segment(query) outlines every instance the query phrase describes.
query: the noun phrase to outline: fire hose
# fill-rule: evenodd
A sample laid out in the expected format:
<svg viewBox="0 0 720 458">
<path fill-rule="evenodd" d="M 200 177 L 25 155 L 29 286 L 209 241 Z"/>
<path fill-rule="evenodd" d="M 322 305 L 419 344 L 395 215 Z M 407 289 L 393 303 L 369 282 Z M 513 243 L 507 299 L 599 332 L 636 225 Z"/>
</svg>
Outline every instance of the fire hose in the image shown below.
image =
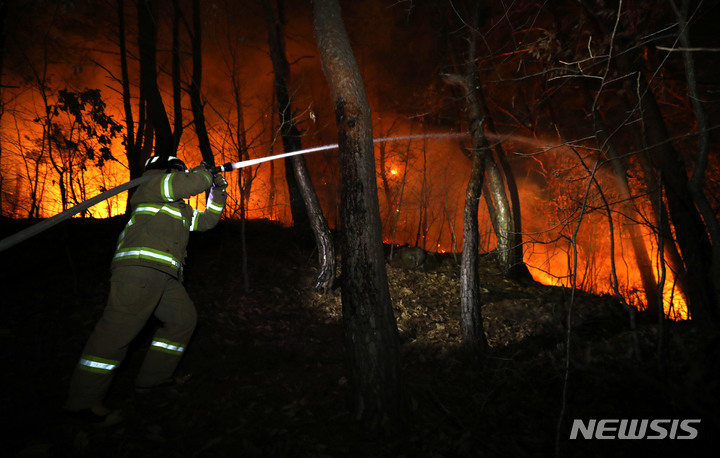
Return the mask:
<svg viewBox="0 0 720 458">
<path fill-rule="evenodd" d="M 0 241 L 0 252 L 5 250 L 52 227 L 65 220 L 99 203 L 124 191 L 138 186 L 148 180 L 151 176 L 143 176 L 106 191 L 71 208 L 5 238 Z M 338 143 L 275 155 L 258 158 L 215 166 L 207 166 L 208 171 L 214 174 L 230 171 L 274 160 L 326 150 L 338 148 Z M 460 133 L 445 133 L 441 134 L 424 134 L 373 139 L 374 144 L 394 140 L 402 140 L 429 137 L 458 137 L 466 134 Z"/>
<path fill-rule="evenodd" d="M 151 176 L 143 176 L 130 181 L 114 188 L 110 189 L 71 208 L 33 225 L 12 235 L 0 240 L 0 252 L 5 250 L 50 228 L 71 217 L 93 206 L 122 192 L 138 186 L 144 182 L 151 178 Z M 208 171 L 214 174 L 231 171 L 237 169 L 269 161 L 297 155 L 335 148 L 337 148 L 337 144 L 291 152 L 287 153 L 231 163 L 227 163 L 219 166 L 207 166 Z"/>
<path fill-rule="evenodd" d="M 5 238 L 0 241 L 0 252 L 5 250 L 52 227 L 61 222 L 119 193 L 137 186 L 148 180 L 152 176 L 144 176 L 130 181 L 124 184 L 108 190 L 69 209 L 53 216 Z"/>
</svg>

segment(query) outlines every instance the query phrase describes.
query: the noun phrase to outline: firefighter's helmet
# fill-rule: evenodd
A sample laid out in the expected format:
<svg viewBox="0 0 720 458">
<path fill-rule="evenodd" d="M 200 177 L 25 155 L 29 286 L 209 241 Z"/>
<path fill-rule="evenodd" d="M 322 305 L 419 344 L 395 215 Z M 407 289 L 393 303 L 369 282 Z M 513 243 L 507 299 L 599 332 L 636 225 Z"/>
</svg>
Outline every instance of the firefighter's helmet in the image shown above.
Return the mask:
<svg viewBox="0 0 720 458">
<path fill-rule="evenodd" d="M 186 171 L 187 168 L 183 161 L 176 157 L 172 156 L 152 156 L 145 162 L 145 170 L 163 170 L 168 173 L 175 171 Z"/>
</svg>

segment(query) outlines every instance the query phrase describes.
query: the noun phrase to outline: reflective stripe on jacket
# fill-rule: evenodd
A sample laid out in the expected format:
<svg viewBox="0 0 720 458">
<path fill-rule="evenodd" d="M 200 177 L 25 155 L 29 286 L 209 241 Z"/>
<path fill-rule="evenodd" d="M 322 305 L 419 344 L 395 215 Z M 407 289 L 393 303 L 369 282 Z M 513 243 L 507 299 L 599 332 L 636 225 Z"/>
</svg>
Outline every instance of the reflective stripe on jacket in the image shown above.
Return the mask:
<svg viewBox="0 0 720 458">
<path fill-rule="evenodd" d="M 225 192 L 212 187 L 212 175 L 201 166 L 187 172 L 164 173 L 155 169 L 145 173 L 157 175 L 139 186 L 130 200 L 132 211 L 130 219 L 118 238 L 117 248 L 113 260 L 113 267 L 121 265 L 141 265 L 155 268 L 177 277 L 183 261 L 190 231 L 205 231 L 215 226 L 219 221 L 225 204 L 226 196 Z M 182 200 L 201 193 L 210 188 L 210 193 L 205 211 L 199 212 Z"/>
</svg>

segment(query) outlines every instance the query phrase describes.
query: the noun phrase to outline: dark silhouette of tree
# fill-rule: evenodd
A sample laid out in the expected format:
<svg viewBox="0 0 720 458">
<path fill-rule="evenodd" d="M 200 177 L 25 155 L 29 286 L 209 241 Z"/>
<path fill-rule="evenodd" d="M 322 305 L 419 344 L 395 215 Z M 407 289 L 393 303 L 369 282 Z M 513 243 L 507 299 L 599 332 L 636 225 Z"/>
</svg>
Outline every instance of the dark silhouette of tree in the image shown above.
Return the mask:
<svg viewBox="0 0 720 458">
<path fill-rule="evenodd" d="M 202 31 L 201 10 L 199 0 L 193 0 L 192 5 L 193 22 L 192 41 L 192 59 L 193 65 L 192 80 L 188 90 L 190 97 L 195 129 L 199 144 L 202 160 L 211 165 L 215 164 L 214 157 L 205 121 L 204 108 L 201 91 L 202 77 Z"/>
<path fill-rule="evenodd" d="M 715 328 L 720 328 L 720 223 L 717 212 L 710 203 L 703 188 L 706 180 L 710 149 L 710 138 L 709 121 L 702 97 L 698 88 L 698 76 L 690 38 L 690 2 L 686 0 L 681 0 L 679 5 L 673 0 L 667 0 L 676 16 L 678 27 L 678 39 L 682 48 L 682 52 L 688 95 L 696 119 L 698 137 L 695 163 L 689 178 L 688 187 L 706 228 L 712 245 L 711 264 L 709 275 L 713 285 L 714 303 L 708 312 Z M 693 11 L 694 16 L 698 11 Z"/>
<path fill-rule="evenodd" d="M 51 121 L 49 142 L 54 145 L 54 153 L 49 155 L 50 162 L 58 175 L 61 201 L 63 210 L 67 209 L 70 203 L 77 205 L 86 199 L 84 173 L 88 167 L 89 162 L 101 169 L 106 161 L 115 160 L 111 152 L 112 141 L 121 131 L 123 127 L 105 112 L 105 103 L 101 97 L 100 91 L 96 89 L 88 89 L 81 92 L 74 92 L 60 89 L 56 104 L 49 106 L 48 118 L 37 118 L 40 123 L 47 119 Z M 59 119 L 62 114 L 64 119 Z"/>
<path fill-rule="evenodd" d="M 577 85 L 579 89 L 579 95 L 584 97 L 583 104 L 590 105 L 598 152 L 609 161 L 614 173 L 614 185 L 620 197 L 619 205 L 621 214 L 631 222 L 624 226 L 629 233 L 631 244 L 639 272 L 642 289 L 645 295 L 647 308 L 649 312 L 657 313 L 662 301 L 662 295 L 658 293 L 658 287 L 649 253 L 641 233 L 641 227 L 642 216 L 636 198 L 633 194 L 628 181 L 629 158 L 623 157 L 622 145 L 616 145 L 618 139 L 613 134 L 605 119 L 600 98 L 593 95 L 590 85 L 586 78 L 577 78 Z M 556 9 L 551 9 L 557 32 L 556 36 L 564 51 L 563 60 L 567 62 L 575 60 L 576 56 L 569 52 L 571 46 L 567 43 L 570 39 L 566 31 L 561 25 L 561 21 Z M 611 261 L 615 263 L 615 253 L 611 251 Z M 626 300 L 620 295 L 621 302 Z"/>
<path fill-rule="evenodd" d="M 6 36 L 6 20 L 7 16 L 8 2 L 3 0 L 4 1 L 0 1 L 0 120 L 1 120 L 5 110 L 3 83 L 2 75 L 3 73 Z M 2 191 L 3 187 L 4 177 L 0 168 L 0 212 L 2 211 L 3 195 Z M 0 165 L 2 164 L 3 154 L 3 142 L 0 140 Z"/>
<path fill-rule="evenodd" d="M 284 38 L 281 29 L 283 18 L 283 8 L 282 1 L 278 2 L 278 9 L 279 19 L 268 2 L 264 0 L 263 3 L 268 31 L 268 42 L 270 49 L 270 55 L 273 66 L 274 79 L 273 83 L 280 124 L 280 133 L 285 152 L 302 150 L 301 134 L 293 118 L 292 105 L 288 87 L 289 75 L 289 64 L 285 55 Z M 313 199 L 307 191 L 311 191 L 314 196 L 314 190 L 307 171 L 304 158 L 299 156 L 284 159 L 285 175 L 288 188 L 289 200 L 293 226 L 302 239 L 313 229 L 313 215 L 317 214 L 317 208 L 307 208 L 308 202 Z"/>
<path fill-rule="evenodd" d="M 404 399 L 399 370 L 398 330 L 391 305 L 382 246 L 382 233 L 377 192 L 370 110 L 362 78 L 346 32 L 337 0 L 314 0 L 313 7 L 315 35 L 325 75 L 330 87 L 338 131 L 339 161 L 341 174 L 342 294 L 343 321 L 350 385 L 350 399 L 355 416 L 367 430 L 378 432 L 398 429 L 403 423 Z"/>
<path fill-rule="evenodd" d="M 479 17 L 479 4 L 472 11 L 472 21 L 469 27 L 468 51 L 465 75 L 445 75 L 446 81 L 462 88 L 469 123 L 472 146 L 467 153 L 472 161 L 470 178 L 466 189 L 463 225 L 463 241 L 460 277 L 460 289 L 461 327 L 463 335 L 463 344 L 467 353 L 473 357 L 481 357 L 487 349 L 487 341 L 484 333 L 481 309 L 480 280 L 478 273 L 478 242 L 479 238 L 478 225 L 478 206 L 481 195 L 487 163 L 493 159 L 484 129 L 485 118 L 479 103 L 477 91 L 479 84 L 475 59 Z"/>
<path fill-rule="evenodd" d="M 173 0 L 172 29 L 172 61 L 171 65 L 172 69 L 173 105 L 173 139 L 174 149 L 177 151 L 184 128 L 182 110 L 182 95 L 181 72 L 180 68 L 181 64 L 180 35 L 180 24 L 183 17 L 179 2 L 179 0 Z M 195 73 L 195 53 L 196 49 L 195 40 L 195 36 L 193 36 L 193 70 Z M 199 35 L 199 24 L 195 29 Z M 193 1 L 193 15 L 195 12 L 195 5 Z M 198 42 L 201 38 L 197 38 Z"/>
<path fill-rule="evenodd" d="M 286 166 L 290 163 L 304 202 L 304 207 L 307 212 L 307 219 L 314 234 L 318 252 L 320 266 L 314 285 L 317 290 L 325 293 L 329 292 L 332 288 L 335 277 L 335 261 L 334 246 L 331 234 L 320 204 L 303 156 L 292 156 Z M 277 18 L 269 0 L 263 0 L 268 32 L 268 41 L 275 78 L 275 86 L 281 125 L 280 127 L 285 153 L 302 150 L 301 134 L 293 118 L 292 103 L 288 87 L 290 74 L 286 56 L 282 29 L 282 18 Z M 277 5 L 282 12 L 281 0 Z M 297 230 L 304 230 L 300 226 Z"/>
<path fill-rule="evenodd" d="M 500 142 L 493 142 L 492 146 L 486 137 L 483 141 L 488 145 L 490 155 L 484 158 L 484 178 L 480 188 L 486 191 L 484 196 L 497 241 L 496 254 L 500 268 L 509 278 L 531 278 L 523 259 L 522 218 L 518 188 L 513 172 L 507 160 L 505 152 Z M 462 87 L 466 110 L 469 101 L 467 91 L 473 89 L 472 100 L 479 117 L 482 121 L 482 129 L 491 134 L 497 134 L 492 114 L 489 109 L 483 87 L 483 81 L 481 81 L 476 67 L 473 77 L 475 86 L 468 89 L 469 80 L 465 77 L 445 77 L 446 81 Z M 453 16 L 471 17 L 476 14 L 473 10 L 481 7 L 474 2 L 460 3 L 456 6 L 465 6 L 459 11 L 453 11 Z M 456 68 L 460 68 L 457 62 L 461 59 L 453 54 L 460 54 L 454 47 L 450 47 L 455 51 L 450 53 L 450 58 Z M 475 54 L 468 57 L 467 65 L 479 66 L 479 56 Z M 477 53 L 476 44 L 472 46 L 472 52 Z M 464 22 L 465 28 L 472 28 L 470 24 Z M 468 32 L 477 34 L 480 30 L 473 30 Z M 469 39 L 477 41 L 477 37 Z"/>
<path fill-rule="evenodd" d="M 156 46 L 156 25 L 157 20 L 155 0 L 138 0 L 137 6 L 138 14 L 138 43 L 140 58 L 140 76 L 141 92 L 146 103 L 148 126 L 148 131 L 146 131 L 145 148 L 151 147 L 149 131 L 154 134 L 154 151 L 156 155 L 168 156 L 175 154 L 174 140 L 167 114 L 159 89 L 157 79 Z"/>
<path fill-rule="evenodd" d="M 126 40 L 125 8 L 124 0 L 117 0 L 118 24 L 118 37 L 120 60 L 120 68 L 121 74 L 120 78 L 125 124 L 124 147 L 131 180 L 140 177 L 144 170 L 143 166 L 144 160 L 141 155 L 143 150 L 143 135 L 145 131 L 145 120 L 144 99 L 141 94 L 138 106 L 138 122 L 137 129 L 134 123 L 134 118 L 128 66 L 128 56 Z M 130 211 L 130 198 L 135 189 L 129 189 L 128 194 L 126 211 Z"/>
<path fill-rule="evenodd" d="M 640 98 L 636 101 L 639 115 L 642 120 L 644 145 L 653 166 L 660 175 L 665 192 L 670 219 L 675 232 L 675 240 L 679 248 L 687 274 L 689 307 L 692 317 L 699 323 L 712 329 L 720 328 L 720 317 L 714 291 L 714 283 L 720 280 L 712 278 L 712 256 L 713 250 L 706 225 L 698 210 L 697 203 L 692 194 L 685 160 L 673 145 L 668 127 L 651 86 L 648 82 L 650 78 L 647 62 L 641 53 L 642 47 L 633 46 L 627 42 L 629 38 L 621 34 L 616 37 L 616 45 L 624 52 L 616 52 L 610 64 L 622 75 L 636 75 L 637 93 Z M 615 16 L 606 18 L 598 15 L 593 17 L 599 30 L 607 37 L 613 37 Z M 592 11 L 592 4 L 584 2 L 584 6 L 588 11 Z M 672 240 L 672 234 L 664 234 L 667 240 Z"/>
</svg>

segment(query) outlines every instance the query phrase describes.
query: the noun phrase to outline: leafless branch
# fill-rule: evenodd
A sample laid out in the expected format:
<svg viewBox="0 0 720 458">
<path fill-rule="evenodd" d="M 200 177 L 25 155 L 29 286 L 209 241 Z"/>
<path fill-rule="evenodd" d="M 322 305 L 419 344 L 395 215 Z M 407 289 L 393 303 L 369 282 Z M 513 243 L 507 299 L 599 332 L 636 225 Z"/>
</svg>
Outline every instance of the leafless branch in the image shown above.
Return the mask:
<svg viewBox="0 0 720 458">
<path fill-rule="evenodd" d="M 664 51 L 673 52 L 720 52 L 720 48 L 693 47 L 687 47 L 689 48 L 681 47 L 674 47 L 656 46 L 656 49 Z"/>
</svg>

